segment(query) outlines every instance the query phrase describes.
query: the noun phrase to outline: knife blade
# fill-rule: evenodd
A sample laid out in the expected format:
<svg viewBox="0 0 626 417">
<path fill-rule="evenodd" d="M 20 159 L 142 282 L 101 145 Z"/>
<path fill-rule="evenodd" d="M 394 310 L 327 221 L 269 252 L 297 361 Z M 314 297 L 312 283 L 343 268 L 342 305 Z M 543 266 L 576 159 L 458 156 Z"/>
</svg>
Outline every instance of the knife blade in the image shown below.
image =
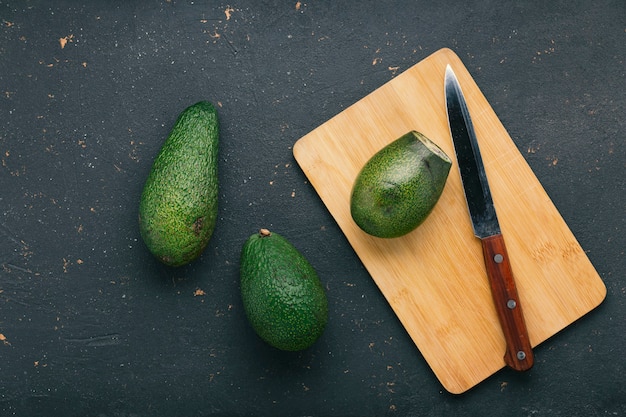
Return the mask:
<svg viewBox="0 0 626 417">
<path fill-rule="evenodd" d="M 530 369 L 535 361 L 522 309 L 504 240 L 499 225 L 477 139 L 468 108 L 457 77 L 449 64 L 446 69 L 444 85 L 449 127 L 455 151 L 466 200 L 475 236 L 481 240 L 486 271 L 498 317 L 506 342 L 504 361 L 512 369 L 523 371 Z"/>
</svg>

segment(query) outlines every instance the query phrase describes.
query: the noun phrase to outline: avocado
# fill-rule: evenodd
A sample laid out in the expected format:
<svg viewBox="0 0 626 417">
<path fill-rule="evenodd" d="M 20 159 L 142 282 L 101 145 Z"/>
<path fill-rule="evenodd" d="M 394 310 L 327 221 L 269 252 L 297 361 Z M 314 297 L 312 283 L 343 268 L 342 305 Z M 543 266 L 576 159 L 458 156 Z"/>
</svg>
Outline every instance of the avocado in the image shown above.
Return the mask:
<svg viewBox="0 0 626 417">
<path fill-rule="evenodd" d="M 199 257 L 211 238 L 216 224 L 218 209 L 218 158 L 219 124 L 217 112 L 214 106 L 206 101 L 200 101 L 184 110 L 179 116 L 154 161 L 142 192 L 139 207 L 139 222 L 141 236 L 151 253 L 168 266 L 180 266 L 188 263 Z"/>
<path fill-rule="evenodd" d="M 361 229 L 371 235 L 383 238 L 393 238 L 403 236 L 418 227 L 429 215 L 440 197 L 447 179 L 451 165 L 451 160 L 437 145 L 421 133 L 415 131 L 411 131 L 392 142 L 373 155 L 362 168 L 354 182 L 350 198 L 350 209 L 352 218 Z"/>
<path fill-rule="evenodd" d="M 240 262 L 240 289 L 245 313 L 254 330 L 265 342 L 278 349 L 289 351 L 297 351 L 305 349 L 312 345 L 323 333 L 328 319 L 328 303 L 324 289 L 313 267 L 295 247 L 285 238 L 266 229 L 262 229 L 257 233 L 253 234 L 243 245 Z"/>
</svg>

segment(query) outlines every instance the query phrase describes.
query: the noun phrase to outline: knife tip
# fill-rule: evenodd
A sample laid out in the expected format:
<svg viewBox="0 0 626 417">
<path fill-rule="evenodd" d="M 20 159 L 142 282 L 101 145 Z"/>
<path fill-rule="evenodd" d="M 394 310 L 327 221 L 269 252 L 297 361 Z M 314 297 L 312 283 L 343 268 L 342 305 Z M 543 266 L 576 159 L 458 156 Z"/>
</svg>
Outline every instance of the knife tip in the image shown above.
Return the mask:
<svg viewBox="0 0 626 417">
<path fill-rule="evenodd" d="M 447 64 L 446 69 L 444 80 L 444 88 L 446 95 L 453 91 L 457 91 L 455 94 L 461 93 L 461 90 L 458 79 L 450 64 Z"/>
<path fill-rule="evenodd" d="M 446 79 L 455 78 L 456 78 L 456 76 L 450 64 L 447 64 L 446 67 L 445 73 Z"/>
</svg>

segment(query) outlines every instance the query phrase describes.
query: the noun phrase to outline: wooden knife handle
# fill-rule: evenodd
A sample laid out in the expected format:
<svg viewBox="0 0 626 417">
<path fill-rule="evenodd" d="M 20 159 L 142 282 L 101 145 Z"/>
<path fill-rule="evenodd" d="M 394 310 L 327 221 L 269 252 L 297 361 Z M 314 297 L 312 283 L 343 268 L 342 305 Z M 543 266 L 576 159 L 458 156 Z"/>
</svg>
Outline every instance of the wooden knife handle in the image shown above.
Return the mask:
<svg viewBox="0 0 626 417">
<path fill-rule="evenodd" d="M 534 358 L 530 341 L 512 271 L 502 234 L 499 234 L 482 239 L 482 243 L 484 258 L 493 298 L 499 319 L 506 341 L 506 351 L 504 357 L 505 363 L 510 367 L 518 371 L 524 371 L 530 369 L 534 362 Z"/>
</svg>

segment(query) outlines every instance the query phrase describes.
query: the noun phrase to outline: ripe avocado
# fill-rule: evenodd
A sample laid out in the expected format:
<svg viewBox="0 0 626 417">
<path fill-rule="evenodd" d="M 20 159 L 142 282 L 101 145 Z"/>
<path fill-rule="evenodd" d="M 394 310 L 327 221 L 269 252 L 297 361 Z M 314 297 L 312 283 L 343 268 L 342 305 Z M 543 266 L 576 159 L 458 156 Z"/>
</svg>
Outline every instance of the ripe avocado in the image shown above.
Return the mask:
<svg viewBox="0 0 626 417">
<path fill-rule="evenodd" d="M 208 101 L 201 101 L 187 108 L 180 114 L 167 138 L 155 159 L 143 189 L 139 206 L 139 222 L 141 235 L 149 250 L 163 263 L 170 266 L 181 266 L 197 258 L 205 248 L 214 231 L 218 210 L 218 157 L 219 124 L 216 108 Z"/>
<path fill-rule="evenodd" d="M 299 351 L 311 346 L 322 334 L 328 319 L 328 304 L 325 292 L 313 267 L 295 247 L 283 237 L 262 228 L 259 233 L 251 235 L 242 248 L 240 266 L 240 287 L 243 304 L 248 319 L 256 333 L 267 343 L 279 349 L 289 351 Z"/>
<path fill-rule="evenodd" d="M 363 167 L 357 177 L 353 186 L 350 202 L 351 215 L 356 224 L 365 232 L 376 237 L 391 238 L 402 236 L 417 228 L 427 217 L 435 206 L 443 190 L 451 165 L 451 160 L 438 146 L 421 133 L 414 131 L 410 131 L 378 151 Z"/>
</svg>

